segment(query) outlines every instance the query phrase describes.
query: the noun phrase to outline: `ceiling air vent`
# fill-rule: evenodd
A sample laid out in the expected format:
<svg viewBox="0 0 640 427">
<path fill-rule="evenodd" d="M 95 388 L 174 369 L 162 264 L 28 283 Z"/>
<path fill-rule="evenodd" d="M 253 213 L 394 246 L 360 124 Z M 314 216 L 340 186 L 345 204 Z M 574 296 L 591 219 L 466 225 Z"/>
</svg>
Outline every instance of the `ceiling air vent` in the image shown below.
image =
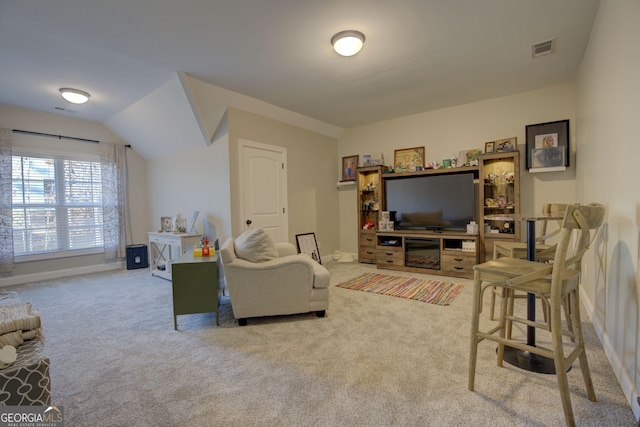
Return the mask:
<svg viewBox="0 0 640 427">
<path fill-rule="evenodd" d="M 555 39 L 550 39 L 552 40 L 543 41 L 532 45 L 532 57 L 535 58 L 549 54 L 554 53 L 555 51 Z"/>
<path fill-rule="evenodd" d="M 60 111 L 68 112 L 70 113 L 74 113 L 77 111 L 70 109 L 58 106 L 54 106 L 54 109 Z"/>
</svg>

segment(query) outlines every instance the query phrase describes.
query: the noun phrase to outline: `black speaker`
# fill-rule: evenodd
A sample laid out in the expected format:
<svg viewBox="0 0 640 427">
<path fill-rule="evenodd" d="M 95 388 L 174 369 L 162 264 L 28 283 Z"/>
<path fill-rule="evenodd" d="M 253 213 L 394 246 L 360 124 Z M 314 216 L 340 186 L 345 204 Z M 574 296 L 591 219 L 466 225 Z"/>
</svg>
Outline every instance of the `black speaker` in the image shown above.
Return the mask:
<svg viewBox="0 0 640 427">
<path fill-rule="evenodd" d="M 135 245 L 129 245 L 126 247 L 127 269 L 128 270 L 143 268 L 148 268 L 148 258 L 147 245 L 141 244 Z"/>
</svg>

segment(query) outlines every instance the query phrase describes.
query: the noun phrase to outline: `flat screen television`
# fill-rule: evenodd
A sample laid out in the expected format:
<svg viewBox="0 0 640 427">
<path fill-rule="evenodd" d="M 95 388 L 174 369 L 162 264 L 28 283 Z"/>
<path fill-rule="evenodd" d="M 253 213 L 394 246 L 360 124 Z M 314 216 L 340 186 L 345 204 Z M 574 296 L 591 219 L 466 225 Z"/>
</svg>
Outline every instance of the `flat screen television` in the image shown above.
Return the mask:
<svg viewBox="0 0 640 427">
<path fill-rule="evenodd" d="M 435 174 L 385 179 L 387 211 L 395 211 L 396 229 L 421 229 L 461 231 L 466 231 L 466 225 L 474 219 L 475 206 L 474 173 Z"/>
</svg>

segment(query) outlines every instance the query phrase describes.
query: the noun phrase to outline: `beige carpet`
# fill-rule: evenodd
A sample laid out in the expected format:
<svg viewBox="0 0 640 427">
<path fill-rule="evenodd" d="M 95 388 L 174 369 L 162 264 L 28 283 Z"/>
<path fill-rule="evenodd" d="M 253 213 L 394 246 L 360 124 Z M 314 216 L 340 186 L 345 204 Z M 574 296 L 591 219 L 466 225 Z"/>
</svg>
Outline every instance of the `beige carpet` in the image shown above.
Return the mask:
<svg viewBox="0 0 640 427">
<path fill-rule="evenodd" d="M 64 406 L 67 426 L 460 426 L 561 426 L 565 423 L 554 376 L 534 374 L 506 365 L 503 369 L 495 366 L 495 346 L 485 342 L 480 344 L 476 392 L 467 391 L 467 370 L 471 293 L 470 281 L 455 279 L 466 286 L 449 307 L 339 288 L 334 285 L 365 272 L 377 272 L 374 266 L 328 263 L 333 278 L 326 319 L 310 314 L 249 320 L 248 327 L 238 327 L 227 298 L 221 308 L 220 327 L 216 327 L 214 314 L 179 316 L 179 331 L 174 331 L 171 302 L 171 283 L 151 276 L 146 270 L 118 271 L 14 287 L 24 301 L 31 301 L 41 311 L 47 351 L 51 359 L 52 404 Z M 598 404 L 587 400 L 579 368 L 574 366 L 569 376 L 573 406 L 578 425 L 601 426 L 635 426 L 635 419 L 590 324 L 584 325 Z M 415 277 L 443 277 L 406 274 Z"/>
</svg>

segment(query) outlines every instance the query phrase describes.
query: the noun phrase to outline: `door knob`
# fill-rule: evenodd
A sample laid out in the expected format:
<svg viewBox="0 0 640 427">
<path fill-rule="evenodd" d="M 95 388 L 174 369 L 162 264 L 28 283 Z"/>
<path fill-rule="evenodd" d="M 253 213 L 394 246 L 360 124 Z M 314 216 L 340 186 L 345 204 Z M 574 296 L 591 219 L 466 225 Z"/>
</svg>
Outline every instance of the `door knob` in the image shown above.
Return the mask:
<svg viewBox="0 0 640 427">
<path fill-rule="evenodd" d="M 252 222 L 249 218 L 247 221 L 246 219 L 246 225 L 248 226 L 252 224 Z"/>
</svg>

